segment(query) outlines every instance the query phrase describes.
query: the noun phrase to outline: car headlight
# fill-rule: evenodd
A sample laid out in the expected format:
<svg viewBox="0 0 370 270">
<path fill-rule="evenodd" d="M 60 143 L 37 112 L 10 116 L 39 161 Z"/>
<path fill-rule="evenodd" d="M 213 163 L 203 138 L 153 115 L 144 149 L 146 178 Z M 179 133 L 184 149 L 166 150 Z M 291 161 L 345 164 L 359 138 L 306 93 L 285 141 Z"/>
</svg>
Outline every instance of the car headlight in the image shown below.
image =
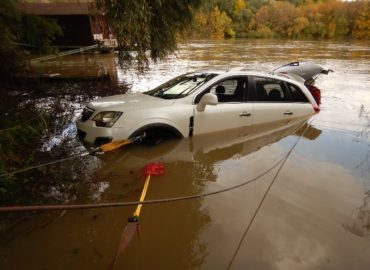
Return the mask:
<svg viewBox="0 0 370 270">
<path fill-rule="evenodd" d="M 114 124 L 119 118 L 123 113 L 118 111 L 103 111 L 105 112 L 101 112 L 94 116 L 92 120 L 95 121 L 96 126 L 101 127 L 112 127 Z"/>
</svg>

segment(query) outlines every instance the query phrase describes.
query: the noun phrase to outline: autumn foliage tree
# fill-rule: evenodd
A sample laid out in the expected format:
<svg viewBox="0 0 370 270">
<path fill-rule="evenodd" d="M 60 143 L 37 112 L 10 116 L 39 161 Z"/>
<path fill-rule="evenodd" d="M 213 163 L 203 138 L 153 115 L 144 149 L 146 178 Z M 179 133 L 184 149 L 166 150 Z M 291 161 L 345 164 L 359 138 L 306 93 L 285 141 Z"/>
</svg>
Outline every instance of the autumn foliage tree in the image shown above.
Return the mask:
<svg viewBox="0 0 370 270">
<path fill-rule="evenodd" d="M 343 38 L 351 37 L 359 39 L 370 39 L 369 28 L 370 28 L 369 13 L 370 1 L 355 1 L 347 2 L 336 0 L 325 0 L 320 1 L 308 0 L 287 0 L 283 1 L 271 0 L 203 0 L 201 7 L 196 20 L 198 28 L 195 29 L 196 32 L 201 33 L 206 37 L 212 36 L 212 32 L 208 31 L 201 31 L 204 26 L 199 19 L 204 18 L 209 20 L 209 16 L 216 7 L 219 11 L 216 15 L 220 18 L 214 18 L 215 23 L 220 21 L 224 14 L 231 19 L 231 25 L 228 21 L 228 32 L 234 32 L 236 37 L 277 38 L 302 38 L 306 39 Z"/>
<path fill-rule="evenodd" d="M 196 36 L 214 38 L 219 39 L 217 38 L 231 37 L 235 36 L 235 32 L 232 28 L 232 20 L 225 12 L 220 10 L 216 5 L 210 12 L 204 11 L 206 10 L 201 10 L 196 14 L 195 18 L 195 22 L 197 30 Z"/>
<path fill-rule="evenodd" d="M 269 28 L 273 33 L 279 37 L 292 37 L 295 32 L 295 21 L 299 16 L 299 12 L 297 8 L 292 4 L 288 2 L 273 1 L 268 5 L 266 5 L 259 9 L 256 15 L 257 28 L 257 32 L 264 28 Z"/>
<path fill-rule="evenodd" d="M 369 39 L 370 35 L 370 5 L 368 5 L 366 9 L 360 12 L 358 17 L 355 21 L 353 31 L 353 36 L 358 39 Z"/>
</svg>

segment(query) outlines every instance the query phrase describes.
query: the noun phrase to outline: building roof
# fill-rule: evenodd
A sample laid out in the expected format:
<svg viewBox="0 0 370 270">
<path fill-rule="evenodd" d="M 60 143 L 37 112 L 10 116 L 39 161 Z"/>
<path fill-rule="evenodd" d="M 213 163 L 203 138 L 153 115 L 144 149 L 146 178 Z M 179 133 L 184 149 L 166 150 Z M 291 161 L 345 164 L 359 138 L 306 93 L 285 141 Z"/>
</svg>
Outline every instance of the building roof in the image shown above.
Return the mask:
<svg viewBox="0 0 370 270">
<path fill-rule="evenodd" d="M 41 15 L 87 15 L 93 13 L 95 9 L 94 3 L 20 3 L 19 8 L 24 12 L 28 14 Z"/>
</svg>

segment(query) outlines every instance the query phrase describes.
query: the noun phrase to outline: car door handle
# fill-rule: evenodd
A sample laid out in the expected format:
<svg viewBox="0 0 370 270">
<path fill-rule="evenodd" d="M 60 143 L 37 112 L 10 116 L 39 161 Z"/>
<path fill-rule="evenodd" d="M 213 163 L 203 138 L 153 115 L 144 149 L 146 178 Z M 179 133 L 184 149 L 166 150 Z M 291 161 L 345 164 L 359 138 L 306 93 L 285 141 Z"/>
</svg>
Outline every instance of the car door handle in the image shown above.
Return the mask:
<svg viewBox="0 0 370 270">
<path fill-rule="evenodd" d="M 251 116 L 251 113 L 245 112 L 243 112 L 238 115 L 241 117 L 247 117 Z"/>
<path fill-rule="evenodd" d="M 285 115 L 293 115 L 293 112 L 288 111 L 286 112 L 282 113 Z"/>
</svg>

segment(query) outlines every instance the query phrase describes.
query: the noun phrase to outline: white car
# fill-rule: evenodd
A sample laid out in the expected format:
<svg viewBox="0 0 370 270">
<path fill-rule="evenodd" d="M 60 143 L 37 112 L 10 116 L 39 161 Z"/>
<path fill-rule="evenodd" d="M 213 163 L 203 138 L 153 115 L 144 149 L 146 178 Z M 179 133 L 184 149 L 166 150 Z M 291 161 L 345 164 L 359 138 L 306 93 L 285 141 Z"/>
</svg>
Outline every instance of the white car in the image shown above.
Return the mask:
<svg viewBox="0 0 370 270">
<path fill-rule="evenodd" d="M 308 88 L 313 85 L 315 77 L 322 73 L 326 74 L 330 71 L 314 64 L 294 62 L 279 68 L 273 72 L 265 73 L 246 71 L 241 68 L 224 72 L 214 71 L 188 73 L 177 77 L 147 92 L 131 94 L 125 94 L 101 98 L 88 104 L 77 123 L 78 135 L 81 140 L 98 146 L 108 142 L 130 138 L 145 134 L 145 140 L 150 143 L 156 143 L 168 137 L 190 137 L 195 135 L 229 130 L 278 122 L 287 124 L 293 120 L 315 114 L 320 110 L 318 105 Z"/>
</svg>

